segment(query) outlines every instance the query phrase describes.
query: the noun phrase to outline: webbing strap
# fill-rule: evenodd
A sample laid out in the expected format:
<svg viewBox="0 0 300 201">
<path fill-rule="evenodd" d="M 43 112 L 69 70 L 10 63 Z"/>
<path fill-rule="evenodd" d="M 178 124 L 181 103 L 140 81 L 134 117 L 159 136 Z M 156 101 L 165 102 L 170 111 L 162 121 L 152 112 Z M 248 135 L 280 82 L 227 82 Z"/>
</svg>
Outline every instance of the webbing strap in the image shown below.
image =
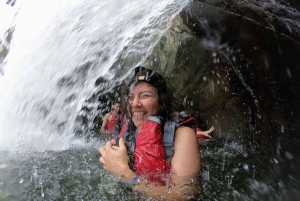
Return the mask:
<svg viewBox="0 0 300 201">
<path fill-rule="evenodd" d="M 158 124 L 161 126 L 162 122 L 161 118 L 157 116 L 150 116 L 146 119 L 149 120 Z"/>
<path fill-rule="evenodd" d="M 176 126 L 176 122 L 172 121 L 166 121 L 164 127 L 163 144 L 166 156 L 167 157 L 173 156 L 174 152 L 173 148 L 174 136 Z"/>
</svg>

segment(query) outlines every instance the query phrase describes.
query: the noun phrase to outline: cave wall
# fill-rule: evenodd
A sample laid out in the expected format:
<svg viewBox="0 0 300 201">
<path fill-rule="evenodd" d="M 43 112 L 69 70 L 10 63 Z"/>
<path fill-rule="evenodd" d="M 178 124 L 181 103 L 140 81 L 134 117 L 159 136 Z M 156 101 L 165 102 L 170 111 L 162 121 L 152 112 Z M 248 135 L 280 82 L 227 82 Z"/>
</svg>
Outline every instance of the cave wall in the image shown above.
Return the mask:
<svg viewBox="0 0 300 201">
<path fill-rule="evenodd" d="M 155 48 L 152 54 L 146 61 L 146 66 L 152 67 L 167 77 L 167 82 L 177 110 L 190 109 L 196 117 L 201 128 L 205 129 L 213 125 L 217 128 L 213 137 L 241 138 L 250 142 L 254 148 L 261 143 L 272 147 L 277 146 L 280 138 L 287 138 L 291 139 L 295 137 L 295 131 L 298 127 L 299 112 L 300 84 L 298 80 L 300 73 L 300 33 L 298 24 L 300 17 L 298 7 L 295 2 L 281 2 L 274 4 L 262 1 L 213 1 L 193 1 L 175 18 L 169 31 L 167 31 Z"/>
</svg>

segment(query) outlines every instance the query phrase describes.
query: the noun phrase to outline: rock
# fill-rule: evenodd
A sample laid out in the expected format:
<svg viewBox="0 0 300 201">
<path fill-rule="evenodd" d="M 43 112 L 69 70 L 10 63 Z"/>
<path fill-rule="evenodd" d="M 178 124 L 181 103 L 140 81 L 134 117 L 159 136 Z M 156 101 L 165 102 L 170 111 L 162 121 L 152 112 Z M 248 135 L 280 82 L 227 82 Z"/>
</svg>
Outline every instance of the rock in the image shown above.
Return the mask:
<svg viewBox="0 0 300 201">
<path fill-rule="evenodd" d="M 253 147 L 268 140 L 273 140 L 272 146 L 276 146 L 275 140 L 288 133 L 292 135 L 293 130 L 288 127 L 298 127 L 294 120 L 299 118 L 299 108 L 298 104 L 300 97 L 299 81 L 300 45 L 299 13 L 295 1 L 289 1 L 289 3 L 267 3 L 263 1 L 215 1 L 193 1 L 175 18 L 169 31 L 167 31 L 146 61 L 146 66 L 155 66 L 156 70 L 165 75 L 177 110 L 188 109 L 193 111 L 200 125 L 204 129 L 214 125 L 216 129 L 214 133 L 215 137 L 241 138 L 250 141 Z M 285 134 L 281 131 L 283 126 Z"/>
</svg>

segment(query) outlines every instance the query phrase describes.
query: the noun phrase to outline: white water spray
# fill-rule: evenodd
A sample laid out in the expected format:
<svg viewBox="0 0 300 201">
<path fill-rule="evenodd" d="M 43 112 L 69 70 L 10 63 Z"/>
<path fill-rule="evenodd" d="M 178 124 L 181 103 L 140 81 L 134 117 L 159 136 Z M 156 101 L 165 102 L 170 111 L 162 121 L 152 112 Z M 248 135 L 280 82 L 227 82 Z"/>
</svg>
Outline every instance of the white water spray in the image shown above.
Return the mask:
<svg viewBox="0 0 300 201">
<path fill-rule="evenodd" d="M 89 98 L 95 90 L 95 80 L 102 76 L 109 80 L 113 78 L 116 72 L 111 69 L 112 65 L 121 54 L 125 56 L 135 55 L 138 59 L 136 64 L 141 63 L 152 50 L 159 38 L 168 27 L 172 19 L 183 7 L 187 2 L 172 0 L 159 1 L 155 0 L 150 1 L 128 0 L 113 0 L 109 1 L 99 0 L 86 1 L 82 0 L 65 0 L 45 1 L 32 0 L 28 1 L 16 1 L 20 9 L 12 19 L 15 26 L 15 30 L 3 68 L 4 73 L 0 80 L 0 149 L 13 150 L 19 148 L 24 148 L 42 151 L 50 149 L 58 150 L 70 147 L 69 141 L 73 134 L 75 118 L 85 100 Z M 143 41 L 147 41 L 146 45 Z"/>
</svg>

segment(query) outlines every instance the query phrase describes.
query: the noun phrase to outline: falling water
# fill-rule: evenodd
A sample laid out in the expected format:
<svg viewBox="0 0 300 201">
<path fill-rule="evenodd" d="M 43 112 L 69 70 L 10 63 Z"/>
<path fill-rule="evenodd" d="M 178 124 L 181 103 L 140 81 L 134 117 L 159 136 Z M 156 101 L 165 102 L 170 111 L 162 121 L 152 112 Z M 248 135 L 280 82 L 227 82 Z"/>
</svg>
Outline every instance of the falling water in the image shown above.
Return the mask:
<svg viewBox="0 0 300 201">
<path fill-rule="evenodd" d="M 98 97 L 109 92 L 126 78 L 133 67 L 143 63 L 163 34 L 170 26 L 172 20 L 189 1 L 169 0 L 158 1 L 122 0 L 92 0 L 88 1 L 78 0 L 54 0 L 50 1 L 26 0 L 8 0 L 0 5 L 0 154 L 0 200 L 133 200 L 129 192 L 121 188 L 113 177 L 102 168 L 98 161 L 99 155 L 97 149 L 103 142 L 98 140 L 89 144 L 74 134 L 80 130 L 85 135 L 92 126 L 94 117 L 100 112 L 96 110 L 99 104 Z M 219 139 L 200 145 L 203 170 L 210 170 L 210 179 L 201 183 L 201 200 L 269 200 L 273 198 L 279 200 L 291 192 L 299 197 L 298 187 L 299 181 L 289 175 L 290 183 L 280 180 L 280 175 L 289 172 L 289 165 L 296 156 L 293 152 L 288 151 L 284 153 L 285 160 L 281 162 L 279 156 L 270 160 L 269 155 L 264 152 L 249 157 L 247 147 L 227 137 L 225 140 Z M 207 41 L 207 46 L 220 47 L 218 54 L 223 55 L 233 72 L 227 72 L 226 77 L 235 74 L 254 102 L 254 107 L 248 107 L 250 116 L 255 113 L 260 119 L 262 108 L 255 91 L 250 87 L 238 68 L 230 52 L 222 51 L 229 46 Z M 82 115 L 88 115 L 88 129 L 76 119 Z M 202 17 L 199 21 L 205 30 L 209 31 L 209 21 Z M 211 81 L 209 87 L 211 93 L 216 94 L 218 82 Z M 185 94 L 184 104 L 192 106 L 197 104 Z M 286 170 L 280 171 L 278 163 L 287 161 Z M 221 137 L 225 129 L 218 126 L 216 134 Z M 97 84 L 99 80 L 106 80 L 109 85 Z M 287 133 L 285 125 L 281 125 L 281 133 Z M 203 81 L 210 81 L 209 77 L 202 75 Z M 278 151 L 280 151 L 282 141 L 278 141 Z M 290 78 L 293 76 L 288 67 L 287 72 Z M 269 61 L 265 59 L 266 67 L 270 67 Z M 88 114 L 84 114 L 83 108 L 88 108 Z M 214 57 L 214 62 L 218 63 L 220 58 Z M 230 90 L 225 85 L 225 93 Z M 234 130 L 236 125 L 231 125 Z"/>
<path fill-rule="evenodd" d="M 7 42 L 5 47 L 9 50 L 7 56 L 3 58 L 2 67 L 3 74 L 0 78 L 0 149 L 31 149 L 41 151 L 52 149 L 56 150 L 67 149 L 71 144 L 83 142 L 70 140 L 74 134 L 75 119 L 85 101 L 96 92 L 103 93 L 104 89 L 95 87 L 95 81 L 100 77 L 104 77 L 111 82 L 111 90 L 116 83 L 126 78 L 129 69 L 143 62 L 161 36 L 168 27 L 172 19 L 183 7 L 187 1 L 168 0 L 164 1 L 137 1 L 115 0 L 111 1 L 99 0 L 86 1 L 80 0 L 65 0 L 45 1 L 32 0 L 28 1 L 16 1 L 14 6 L 7 4 L 2 6 L 1 18 L 9 20 L 1 28 L 1 41 Z M 131 59 L 131 62 L 116 65 L 121 58 Z M 3 36 L 10 31 L 12 40 L 8 43 Z M 97 108 L 96 102 L 92 107 Z"/>
<path fill-rule="evenodd" d="M 95 110 L 100 102 L 96 100 L 90 101 L 95 94 L 100 96 L 110 91 L 119 83 L 125 79 L 132 68 L 139 64 L 143 63 L 163 34 L 170 26 L 172 20 L 184 7 L 187 1 L 167 0 L 160 1 L 156 0 L 149 1 L 131 0 L 93 0 L 89 1 L 79 0 L 55 0 L 47 1 L 29 0 L 25 1 L 17 0 L 6 4 L 2 2 L 0 6 L 1 23 L 0 28 L 0 95 L 0 200 L 48 200 L 52 199 L 89 200 L 99 200 L 126 199 L 126 194 L 120 189 L 112 176 L 99 167 L 99 154 L 97 150 L 102 142 L 98 140 L 88 143 L 84 139 L 75 136 L 76 131 L 85 125 L 78 124 L 77 117 L 81 115 L 83 107 L 89 107 L 90 124 L 99 111 Z M 96 84 L 98 79 L 104 79 L 108 81 L 108 86 Z"/>
</svg>

